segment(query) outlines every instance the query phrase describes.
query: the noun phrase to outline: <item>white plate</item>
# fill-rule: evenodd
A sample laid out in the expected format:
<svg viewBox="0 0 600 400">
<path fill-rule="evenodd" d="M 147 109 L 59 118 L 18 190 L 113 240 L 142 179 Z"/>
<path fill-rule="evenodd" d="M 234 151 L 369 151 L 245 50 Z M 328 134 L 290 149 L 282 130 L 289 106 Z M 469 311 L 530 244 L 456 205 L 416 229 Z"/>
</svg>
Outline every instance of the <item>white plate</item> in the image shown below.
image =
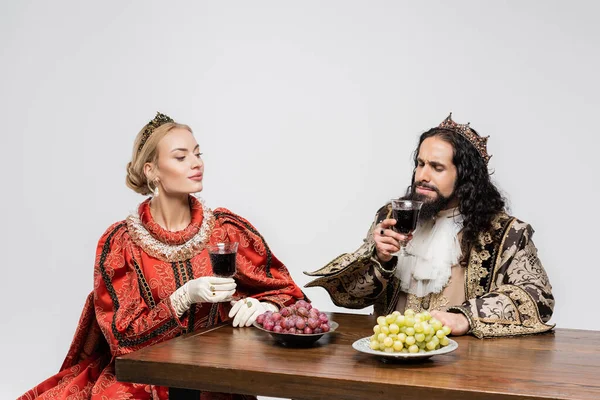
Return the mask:
<svg viewBox="0 0 600 400">
<path fill-rule="evenodd" d="M 370 347 L 370 342 L 371 336 L 357 340 L 351 345 L 357 351 L 381 357 L 392 360 L 392 359 L 401 360 L 411 360 L 426 359 L 438 355 L 450 353 L 458 348 L 457 342 L 449 338 L 449 344 L 437 350 L 430 351 L 423 353 L 405 353 L 399 352 L 389 353 L 378 350 L 372 350 Z"/>
</svg>

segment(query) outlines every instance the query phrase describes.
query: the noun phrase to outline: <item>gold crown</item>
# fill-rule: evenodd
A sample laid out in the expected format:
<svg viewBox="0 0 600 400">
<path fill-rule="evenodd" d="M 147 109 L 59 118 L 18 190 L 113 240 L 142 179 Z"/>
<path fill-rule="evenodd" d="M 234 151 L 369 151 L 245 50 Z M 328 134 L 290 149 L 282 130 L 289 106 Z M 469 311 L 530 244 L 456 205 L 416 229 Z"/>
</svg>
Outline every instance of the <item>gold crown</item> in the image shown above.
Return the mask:
<svg viewBox="0 0 600 400">
<path fill-rule="evenodd" d="M 469 141 L 476 149 L 487 165 L 491 156 L 487 152 L 487 141 L 489 136 L 485 137 L 479 136 L 474 130 L 470 128 L 470 123 L 464 124 L 458 124 L 452 120 L 452 112 L 437 128 L 449 130 L 459 134 Z"/>
<path fill-rule="evenodd" d="M 174 120 L 168 116 L 157 111 L 155 118 L 150 121 L 146 126 L 145 130 L 144 130 L 140 144 L 138 148 L 138 153 L 139 153 L 154 130 L 164 124 L 174 122 Z"/>
</svg>

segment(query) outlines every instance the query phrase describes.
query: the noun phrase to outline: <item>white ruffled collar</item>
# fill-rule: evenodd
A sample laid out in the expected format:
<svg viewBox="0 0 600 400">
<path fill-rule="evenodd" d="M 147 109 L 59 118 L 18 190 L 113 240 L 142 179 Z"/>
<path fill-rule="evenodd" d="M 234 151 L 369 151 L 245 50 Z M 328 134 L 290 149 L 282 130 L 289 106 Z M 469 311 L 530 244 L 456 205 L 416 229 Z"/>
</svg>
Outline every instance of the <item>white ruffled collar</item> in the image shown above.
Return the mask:
<svg viewBox="0 0 600 400">
<path fill-rule="evenodd" d="M 405 292 L 421 297 L 425 296 L 431 293 L 440 293 L 446 285 L 451 275 L 451 268 L 459 262 L 461 255 L 461 250 L 458 235 L 463 226 L 463 218 L 456 207 L 438 212 L 435 218 L 420 224 L 413 234 L 413 238 L 408 244 L 406 250 L 415 257 L 399 257 L 398 264 L 395 274 L 400 279 L 401 289 Z"/>
</svg>

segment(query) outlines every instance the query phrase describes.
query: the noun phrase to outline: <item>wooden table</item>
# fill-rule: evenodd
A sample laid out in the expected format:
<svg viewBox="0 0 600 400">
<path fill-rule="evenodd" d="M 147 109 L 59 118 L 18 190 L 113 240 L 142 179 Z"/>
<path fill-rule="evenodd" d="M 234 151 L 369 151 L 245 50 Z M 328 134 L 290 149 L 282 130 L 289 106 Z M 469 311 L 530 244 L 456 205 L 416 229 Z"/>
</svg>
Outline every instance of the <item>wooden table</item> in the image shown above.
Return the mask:
<svg viewBox="0 0 600 400">
<path fill-rule="evenodd" d="M 117 380 L 211 391 L 250 394 L 307 400 L 318 399 L 462 399 L 600 399 L 600 332 L 559 329 L 552 333 L 522 337 L 480 340 L 469 336 L 455 338 L 460 346 L 456 351 L 417 363 L 384 363 L 379 358 L 355 351 L 350 345 L 357 339 L 371 335 L 375 320 L 373 316 L 333 313 L 329 317 L 340 324 L 337 331 L 324 337 L 312 348 L 287 348 L 275 343 L 269 334 L 254 328 L 234 328 L 224 325 L 189 334 L 118 358 L 116 362 Z"/>
</svg>

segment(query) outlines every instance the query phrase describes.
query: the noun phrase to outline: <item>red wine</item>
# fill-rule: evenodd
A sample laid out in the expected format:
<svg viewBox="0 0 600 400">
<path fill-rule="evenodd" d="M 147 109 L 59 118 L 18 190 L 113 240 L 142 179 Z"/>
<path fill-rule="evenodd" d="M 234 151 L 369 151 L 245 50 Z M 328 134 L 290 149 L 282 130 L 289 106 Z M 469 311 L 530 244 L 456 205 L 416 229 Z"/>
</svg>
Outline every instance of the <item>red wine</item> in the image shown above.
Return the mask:
<svg viewBox="0 0 600 400">
<path fill-rule="evenodd" d="M 234 277 L 236 270 L 236 253 L 217 254 L 215 253 L 210 255 L 210 257 L 213 273 L 215 276 L 226 277 Z"/>
<path fill-rule="evenodd" d="M 392 227 L 392 229 L 399 233 L 404 234 L 408 234 L 412 232 L 416 227 L 418 219 L 419 211 L 420 210 L 412 209 L 410 210 L 393 210 L 393 218 L 397 221 L 395 226 Z"/>
</svg>

